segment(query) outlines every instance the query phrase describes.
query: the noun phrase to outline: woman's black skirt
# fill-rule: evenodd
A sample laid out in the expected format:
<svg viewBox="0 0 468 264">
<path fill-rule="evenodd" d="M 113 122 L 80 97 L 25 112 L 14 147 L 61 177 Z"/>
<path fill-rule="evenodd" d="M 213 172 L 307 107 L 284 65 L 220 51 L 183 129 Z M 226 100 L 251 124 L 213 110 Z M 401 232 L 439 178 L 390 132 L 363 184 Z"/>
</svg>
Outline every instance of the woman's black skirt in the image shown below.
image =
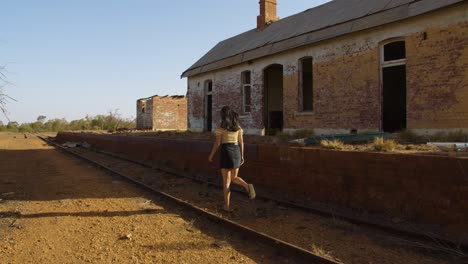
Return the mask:
<svg viewBox="0 0 468 264">
<path fill-rule="evenodd" d="M 220 167 L 226 169 L 239 168 L 240 166 L 241 161 L 240 148 L 238 144 L 228 143 L 224 143 L 226 144 L 221 144 L 220 151 Z"/>
</svg>

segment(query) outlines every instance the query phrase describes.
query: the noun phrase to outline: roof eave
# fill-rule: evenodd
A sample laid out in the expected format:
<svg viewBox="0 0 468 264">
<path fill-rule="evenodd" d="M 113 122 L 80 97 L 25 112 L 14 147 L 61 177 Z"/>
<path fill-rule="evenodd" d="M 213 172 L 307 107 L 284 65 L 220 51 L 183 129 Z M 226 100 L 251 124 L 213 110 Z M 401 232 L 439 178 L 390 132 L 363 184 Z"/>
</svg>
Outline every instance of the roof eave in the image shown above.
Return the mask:
<svg viewBox="0 0 468 264">
<path fill-rule="evenodd" d="M 370 15 L 331 26 L 283 40 L 250 50 L 225 58 L 196 67 L 188 69 L 182 73 L 181 78 L 189 77 L 239 64 L 271 55 L 287 51 L 293 49 L 327 40 L 344 35 L 361 31 L 392 23 L 414 17 L 456 4 L 464 2 L 464 0 L 445 0 L 441 1 L 419 1 L 398 6 L 394 8 Z"/>
</svg>

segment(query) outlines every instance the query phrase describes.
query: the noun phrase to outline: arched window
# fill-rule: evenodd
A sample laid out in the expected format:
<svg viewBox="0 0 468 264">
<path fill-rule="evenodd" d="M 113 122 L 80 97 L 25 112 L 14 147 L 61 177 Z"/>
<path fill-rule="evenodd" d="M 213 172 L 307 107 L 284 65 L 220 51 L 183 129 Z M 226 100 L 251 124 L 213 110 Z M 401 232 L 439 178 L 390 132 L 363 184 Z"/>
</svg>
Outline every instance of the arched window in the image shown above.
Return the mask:
<svg viewBox="0 0 468 264">
<path fill-rule="evenodd" d="M 213 83 L 211 80 L 207 80 L 206 82 L 205 80 L 205 94 L 207 94 L 207 95 L 212 93 Z"/>
<path fill-rule="evenodd" d="M 381 44 L 381 73 L 382 95 L 382 130 L 386 132 L 393 132 L 406 129 L 407 125 L 407 98 L 406 75 L 406 56 L 405 41 L 402 39 L 392 39 Z"/>
<path fill-rule="evenodd" d="M 141 104 L 141 113 L 145 113 L 146 111 L 146 101 L 142 101 Z"/>
<path fill-rule="evenodd" d="M 397 41 L 390 42 L 383 45 L 382 52 L 383 53 L 381 57 L 382 59 L 382 66 L 385 67 L 389 66 L 393 66 L 397 64 L 404 64 L 406 59 L 406 56 L 405 41 L 401 40 L 397 40 Z"/>
</svg>

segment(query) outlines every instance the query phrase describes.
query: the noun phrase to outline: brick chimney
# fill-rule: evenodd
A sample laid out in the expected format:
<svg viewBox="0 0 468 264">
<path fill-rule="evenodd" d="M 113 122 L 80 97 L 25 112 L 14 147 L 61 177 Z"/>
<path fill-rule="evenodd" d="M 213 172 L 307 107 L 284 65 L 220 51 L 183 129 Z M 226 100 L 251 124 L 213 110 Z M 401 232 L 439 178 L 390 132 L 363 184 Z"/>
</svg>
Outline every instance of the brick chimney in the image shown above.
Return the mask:
<svg viewBox="0 0 468 264">
<path fill-rule="evenodd" d="M 270 24 L 280 19 L 277 15 L 277 1 L 275 0 L 260 0 L 259 5 L 260 3 L 260 14 L 257 18 L 257 31 L 260 31 L 267 27 Z"/>
</svg>

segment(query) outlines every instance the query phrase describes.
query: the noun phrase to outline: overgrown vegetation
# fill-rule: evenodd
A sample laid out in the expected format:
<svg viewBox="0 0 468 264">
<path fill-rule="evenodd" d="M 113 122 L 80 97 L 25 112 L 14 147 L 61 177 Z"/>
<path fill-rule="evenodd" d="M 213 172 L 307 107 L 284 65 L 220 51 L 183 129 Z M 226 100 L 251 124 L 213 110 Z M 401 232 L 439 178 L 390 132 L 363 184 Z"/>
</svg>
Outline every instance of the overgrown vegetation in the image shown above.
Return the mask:
<svg viewBox="0 0 468 264">
<path fill-rule="evenodd" d="M 338 149 L 340 150 L 345 148 L 345 146 L 343 142 L 335 139 L 336 140 L 321 140 L 320 144 L 323 148 L 328 149 Z"/>
<path fill-rule="evenodd" d="M 69 122 L 64 119 L 51 119 L 46 121 L 47 117 L 42 115 L 38 116 L 36 122 L 19 124 L 18 122 L 12 121 L 5 125 L 0 121 L 0 131 L 31 133 L 44 132 L 72 131 L 95 130 L 105 130 L 111 132 L 123 130 L 130 130 L 135 129 L 135 120 L 122 118 L 116 111 L 110 111 L 107 115 L 87 116 L 84 118 Z"/>
</svg>

